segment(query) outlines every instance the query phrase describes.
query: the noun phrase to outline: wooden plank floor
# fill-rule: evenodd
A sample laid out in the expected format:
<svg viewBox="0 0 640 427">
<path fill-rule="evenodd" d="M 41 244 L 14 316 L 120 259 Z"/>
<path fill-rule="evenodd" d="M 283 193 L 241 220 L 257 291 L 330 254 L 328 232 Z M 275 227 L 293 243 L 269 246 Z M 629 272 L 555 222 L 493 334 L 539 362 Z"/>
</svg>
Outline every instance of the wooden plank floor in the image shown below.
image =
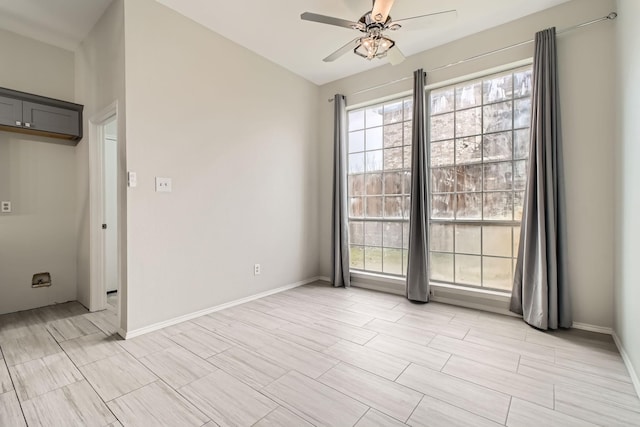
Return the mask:
<svg viewBox="0 0 640 427">
<path fill-rule="evenodd" d="M 518 319 L 436 303 L 418 305 L 398 296 L 357 289 L 337 289 L 318 283 L 283 292 L 126 341 L 114 336 L 114 306 L 102 313 L 88 313 L 79 303 L 71 303 L 0 316 L 0 426 L 253 426 L 513 426 L 640 426 L 640 402 L 617 349 L 609 336 L 573 331 L 543 333 L 529 327 Z"/>
</svg>

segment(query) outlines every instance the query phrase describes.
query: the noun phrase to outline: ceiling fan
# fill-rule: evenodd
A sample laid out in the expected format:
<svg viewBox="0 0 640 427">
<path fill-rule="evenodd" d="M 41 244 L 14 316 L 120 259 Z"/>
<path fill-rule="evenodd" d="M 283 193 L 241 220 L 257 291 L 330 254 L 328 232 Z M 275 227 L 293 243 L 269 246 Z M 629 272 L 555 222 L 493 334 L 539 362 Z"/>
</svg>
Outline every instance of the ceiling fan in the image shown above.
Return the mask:
<svg viewBox="0 0 640 427">
<path fill-rule="evenodd" d="M 300 19 L 357 30 L 365 35 L 357 37 L 322 60 L 326 62 L 332 62 L 353 49 L 354 53 L 369 60 L 376 58 L 381 59 L 387 57 L 392 65 L 400 64 L 405 58 L 393 40 L 385 36 L 384 31 L 389 30 L 394 31 L 399 30 L 406 21 L 422 18 L 452 15 L 456 15 L 456 10 L 450 10 L 396 20 L 392 20 L 389 14 L 395 0 L 373 0 L 372 10 L 366 13 L 356 22 L 309 12 L 303 12 Z"/>
</svg>

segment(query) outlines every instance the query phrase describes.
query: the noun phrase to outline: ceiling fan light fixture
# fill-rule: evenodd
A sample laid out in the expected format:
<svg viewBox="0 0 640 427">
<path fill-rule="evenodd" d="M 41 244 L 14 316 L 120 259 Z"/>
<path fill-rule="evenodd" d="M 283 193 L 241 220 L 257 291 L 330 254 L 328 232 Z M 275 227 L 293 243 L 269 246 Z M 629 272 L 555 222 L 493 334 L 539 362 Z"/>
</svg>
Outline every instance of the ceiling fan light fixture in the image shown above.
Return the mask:
<svg viewBox="0 0 640 427">
<path fill-rule="evenodd" d="M 376 58 L 380 59 L 386 56 L 387 52 L 395 45 L 395 41 L 382 36 L 377 36 L 377 37 L 369 35 L 370 36 L 359 38 L 358 44 L 354 50 L 354 53 L 369 60 Z"/>
</svg>

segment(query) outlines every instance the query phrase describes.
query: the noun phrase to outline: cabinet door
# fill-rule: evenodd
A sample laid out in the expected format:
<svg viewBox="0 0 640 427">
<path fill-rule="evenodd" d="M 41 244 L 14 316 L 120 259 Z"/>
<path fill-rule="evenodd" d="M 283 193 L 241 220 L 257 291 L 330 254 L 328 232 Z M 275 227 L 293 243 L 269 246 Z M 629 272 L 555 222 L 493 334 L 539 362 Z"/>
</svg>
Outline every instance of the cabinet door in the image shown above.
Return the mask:
<svg viewBox="0 0 640 427">
<path fill-rule="evenodd" d="M 21 126 L 22 118 L 22 112 L 23 102 L 19 100 L 14 99 L 0 96 L 0 125 L 13 126 Z"/>
<path fill-rule="evenodd" d="M 40 131 L 71 135 L 79 135 L 79 112 L 30 102 L 23 102 L 23 121 L 26 128 L 32 129 Z"/>
</svg>

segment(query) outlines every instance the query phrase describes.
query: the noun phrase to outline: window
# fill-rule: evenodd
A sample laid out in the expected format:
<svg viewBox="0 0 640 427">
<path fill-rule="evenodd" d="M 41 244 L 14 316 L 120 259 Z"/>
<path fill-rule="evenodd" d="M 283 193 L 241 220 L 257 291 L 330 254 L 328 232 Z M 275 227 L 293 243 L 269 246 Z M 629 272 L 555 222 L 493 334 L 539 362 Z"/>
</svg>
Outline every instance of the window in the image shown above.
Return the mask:
<svg viewBox="0 0 640 427">
<path fill-rule="evenodd" d="M 412 98 L 404 98 L 348 112 L 348 186 L 350 249 L 351 269 L 400 276 L 406 275 L 409 199 L 410 189 Z"/>
<path fill-rule="evenodd" d="M 430 95 L 430 195 L 431 199 L 430 268 L 432 281 L 501 290 L 511 290 L 519 236 L 519 227 L 522 214 L 529 147 L 529 127 L 531 111 L 531 68 L 527 67 L 433 90 Z"/>
</svg>

